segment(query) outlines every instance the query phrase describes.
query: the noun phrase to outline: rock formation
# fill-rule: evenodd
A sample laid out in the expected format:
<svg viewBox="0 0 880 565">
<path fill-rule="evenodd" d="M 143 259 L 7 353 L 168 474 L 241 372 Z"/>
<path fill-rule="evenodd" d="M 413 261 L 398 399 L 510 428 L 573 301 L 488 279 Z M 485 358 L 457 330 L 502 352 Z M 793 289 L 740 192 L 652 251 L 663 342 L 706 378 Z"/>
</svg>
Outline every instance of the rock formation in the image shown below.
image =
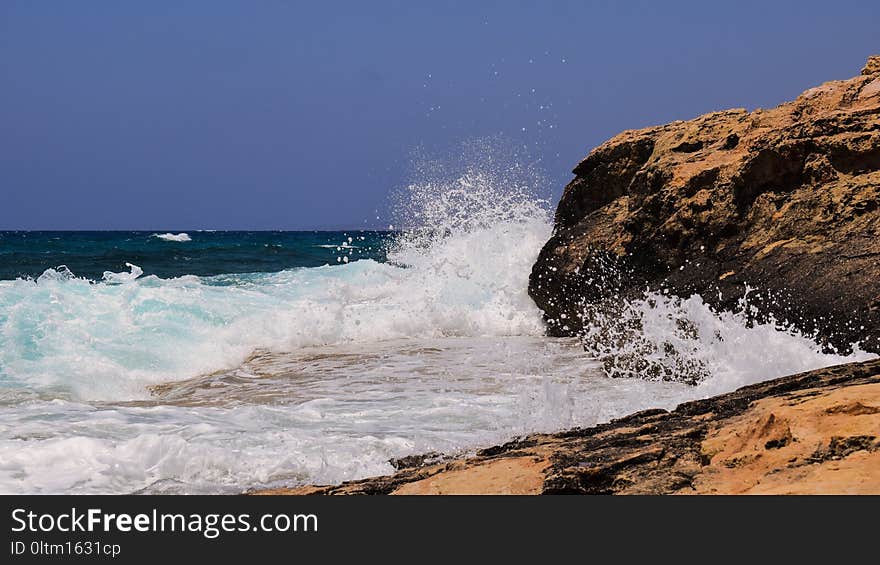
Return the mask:
<svg viewBox="0 0 880 565">
<path fill-rule="evenodd" d="M 815 335 L 828 347 L 845 350 L 855 341 L 868 351 L 880 352 L 880 57 L 871 57 L 859 77 L 835 81 L 807 90 L 795 100 L 768 110 L 728 110 L 661 126 L 623 132 L 593 150 L 574 170 L 575 177 L 566 187 L 556 213 L 554 235 L 544 247 L 531 275 L 529 292 L 543 312 L 552 335 L 576 335 L 584 325 L 584 306 L 660 288 L 684 297 L 696 292 L 716 308 L 733 308 L 749 286 L 761 298 L 760 311 Z"/>
</svg>

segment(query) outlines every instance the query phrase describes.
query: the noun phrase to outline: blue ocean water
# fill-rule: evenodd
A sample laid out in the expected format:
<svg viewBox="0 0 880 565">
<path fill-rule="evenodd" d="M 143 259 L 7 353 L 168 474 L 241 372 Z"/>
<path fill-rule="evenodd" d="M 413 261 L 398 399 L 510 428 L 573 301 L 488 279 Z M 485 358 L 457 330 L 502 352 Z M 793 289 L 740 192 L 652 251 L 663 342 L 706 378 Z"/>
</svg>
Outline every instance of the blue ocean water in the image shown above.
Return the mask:
<svg viewBox="0 0 880 565">
<path fill-rule="evenodd" d="M 297 267 L 315 267 L 342 262 L 347 256 L 349 260 L 368 259 L 384 262 L 386 258 L 386 243 L 393 234 L 387 231 L 202 231 L 180 232 L 130 231 L 0 231 L 0 280 L 38 277 L 47 269 L 64 265 L 78 277 L 100 280 L 105 272 L 119 272 L 128 270 L 126 263 L 138 265 L 146 275 L 169 278 L 187 275 L 207 276 L 236 273 L 276 272 Z"/>
<path fill-rule="evenodd" d="M 512 432 L 564 426 L 594 414 L 589 394 L 570 405 L 560 392 L 596 366 L 575 343 L 544 339 L 540 313 L 526 293 L 529 269 L 551 229 L 545 209 L 527 198 L 515 201 L 508 186 L 473 192 L 470 176 L 465 187 L 424 188 L 433 199 L 420 216 L 426 229 L 391 232 L 3 232 L 0 241 L 0 493 L 236 492 L 262 485 L 335 482 L 389 471 L 389 458 L 430 450 L 452 451 L 505 438 Z"/>
<path fill-rule="evenodd" d="M 662 355 L 672 343 L 677 354 L 705 368 L 711 376 L 698 386 L 636 378 L 611 379 L 578 339 L 547 338 L 541 313 L 527 293 L 530 269 L 553 228 L 546 205 L 509 177 L 475 169 L 446 181 L 413 185 L 408 225 L 419 227 L 402 232 L 0 232 L 0 493 L 241 492 L 250 488 L 334 482 L 393 472 L 389 459 L 428 451 L 455 452 L 506 441 L 511 435 L 589 425 L 650 407 L 665 407 L 734 388 L 773 374 L 786 374 L 865 357 L 860 351 L 846 358 L 825 354 L 811 339 L 768 325 L 747 325 L 740 316 L 715 313 L 697 296 L 682 302 L 660 294 L 630 304 L 626 312 L 640 336 L 610 343 L 624 355 L 642 355 L 652 362 L 671 362 Z M 682 336 L 677 322 L 685 318 L 698 334 Z"/>
</svg>

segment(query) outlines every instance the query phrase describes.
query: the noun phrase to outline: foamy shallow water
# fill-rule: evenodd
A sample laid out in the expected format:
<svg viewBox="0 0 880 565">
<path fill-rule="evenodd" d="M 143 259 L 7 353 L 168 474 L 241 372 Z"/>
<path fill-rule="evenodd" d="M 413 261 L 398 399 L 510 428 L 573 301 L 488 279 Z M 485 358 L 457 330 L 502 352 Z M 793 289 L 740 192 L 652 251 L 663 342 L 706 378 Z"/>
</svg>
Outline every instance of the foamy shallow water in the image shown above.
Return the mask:
<svg viewBox="0 0 880 565">
<path fill-rule="evenodd" d="M 410 195 L 411 216 L 420 228 L 399 235 L 386 255 L 390 261 L 356 260 L 350 248 L 339 245 L 338 266 L 302 267 L 277 272 L 158 278 L 129 262 L 127 272 L 106 272 L 100 282 L 78 278 L 66 268 L 50 268 L 35 280 L 0 280 L 0 493 L 240 492 L 250 488 L 335 482 L 392 472 L 388 459 L 429 451 L 462 452 L 527 433 L 590 425 L 646 408 L 670 408 L 683 401 L 711 395 L 774 376 L 872 357 L 857 349 L 850 355 L 826 354 L 807 337 L 769 325 L 749 326 L 741 316 L 713 313 L 697 296 L 683 302 L 658 298 L 633 302 L 623 313 L 641 329 L 637 336 L 615 333 L 616 320 L 603 320 L 595 335 L 626 335 L 625 340 L 590 342 L 586 352 L 578 340 L 546 339 L 540 313 L 527 294 L 529 271 L 552 229 L 545 204 L 530 197 L 529 184 L 511 177 L 516 168 L 488 158 L 489 170 L 469 168 L 451 179 L 412 185 Z M 656 366 L 700 365 L 705 378 L 696 386 L 637 378 L 609 379 L 596 359 L 629 359 L 640 355 Z M 174 235 L 173 246 L 188 246 L 181 234 Z"/>
<path fill-rule="evenodd" d="M 694 388 L 680 384 L 605 377 L 576 341 L 536 337 L 405 339 L 375 344 L 306 349 L 293 354 L 260 353 L 235 370 L 163 386 L 151 400 L 120 402 L 82 402 L 34 397 L 0 399 L 0 492 L 13 493 L 239 492 L 249 488 L 310 483 L 330 483 L 393 472 L 388 459 L 426 451 L 461 452 L 502 441 L 519 434 L 591 424 L 647 407 L 671 406 L 698 393 Z"/>
<path fill-rule="evenodd" d="M 394 471 L 388 459 L 432 451 L 460 454 L 528 433 L 592 425 L 647 408 L 672 408 L 681 402 L 704 397 L 732 387 L 709 380 L 698 387 L 672 382 L 608 378 L 584 351 L 578 340 L 520 336 L 476 338 L 401 339 L 375 343 L 304 348 L 292 354 L 260 352 L 235 369 L 155 387 L 149 399 L 117 402 L 63 400 L 25 390 L 0 395 L 0 493 L 234 493 L 253 488 L 335 483 Z M 759 372 L 754 372 L 751 381 L 763 380 Z"/>
</svg>

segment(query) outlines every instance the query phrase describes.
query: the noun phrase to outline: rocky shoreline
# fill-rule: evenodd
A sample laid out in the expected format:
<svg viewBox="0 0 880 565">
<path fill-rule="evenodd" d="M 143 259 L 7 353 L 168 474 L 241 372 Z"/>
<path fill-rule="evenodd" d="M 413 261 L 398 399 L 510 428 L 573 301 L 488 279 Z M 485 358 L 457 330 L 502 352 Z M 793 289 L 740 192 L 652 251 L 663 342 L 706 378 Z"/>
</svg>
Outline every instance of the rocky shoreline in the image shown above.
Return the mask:
<svg viewBox="0 0 880 565">
<path fill-rule="evenodd" d="M 880 359 L 837 366 L 771 380 L 708 399 L 684 403 L 672 411 L 648 410 L 590 428 L 579 428 L 551 434 L 534 434 L 477 452 L 475 456 L 428 463 L 436 454 L 397 463 L 401 468 L 396 474 L 329 486 L 316 486 L 260 491 L 253 494 L 395 494 L 880 494 Z"/>
<path fill-rule="evenodd" d="M 642 295 L 646 289 L 684 298 L 697 294 L 719 311 L 735 308 L 747 289 L 757 289 L 752 318 L 775 320 L 813 335 L 829 350 L 848 351 L 856 342 L 865 350 L 880 354 L 880 57 L 871 57 L 859 76 L 810 88 L 793 101 L 768 110 L 729 110 L 656 127 L 623 132 L 595 149 L 574 170 L 575 177 L 566 187 L 556 213 L 554 233 L 541 252 L 531 274 L 529 293 L 543 312 L 551 335 L 579 335 L 592 321 L 590 312 L 598 312 Z M 684 403 L 672 411 L 648 410 L 590 428 L 531 435 L 479 451 L 474 456 L 446 458 L 435 453 L 393 461 L 397 474 L 336 485 L 267 490 L 264 494 L 880 494 L 880 358 L 776 378 L 707 399 Z"/>
</svg>

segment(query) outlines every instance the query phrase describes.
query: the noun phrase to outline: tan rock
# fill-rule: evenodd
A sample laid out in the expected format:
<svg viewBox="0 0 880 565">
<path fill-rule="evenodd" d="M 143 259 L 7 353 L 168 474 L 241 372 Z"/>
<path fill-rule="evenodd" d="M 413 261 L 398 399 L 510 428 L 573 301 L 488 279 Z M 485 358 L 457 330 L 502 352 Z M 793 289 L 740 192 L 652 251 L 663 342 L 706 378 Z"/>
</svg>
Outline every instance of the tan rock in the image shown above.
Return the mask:
<svg viewBox="0 0 880 565">
<path fill-rule="evenodd" d="M 775 297 L 758 306 L 778 320 L 786 320 L 842 350 L 859 340 L 864 348 L 880 352 L 880 77 L 880 57 L 871 57 L 861 76 L 812 87 L 795 100 L 771 109 L 719 111 L 686 121 L 632 131 L 625 131 L 594 149 L 574 170 L 575 177 L 567 186 L 557 208 L 555 230 L 532 270 L 529 293 L 544 312 L 550 333 L 569 336 L 580 331 L 584 302 L 595 303 L 620 295 L 634 295 L 664 285 L 677 295 L 701 294 L 712 306 L 733 309 L 747 286 L 769 292 Z"/>
<path fill-rule="evenodd" d="M 860 73 L 863 75 L 872 75 L 880 73 L 880 55 L 876 55 L 869 57 L 865 66 Z"/>
<path fill-rule="evenodd" d="M 529 457 L 516 457 L 494 460 L 434 475 L 422 480 L 406 483 L 390 493 L 396 495 L 439 495 L 448 494 L 465 495 L 486 494 L 511 495 L 540 494 L 544 479 L 544 470 L 550 465 L 544 458 Z"/>
<path fill-rule="evenodd" d="M 831 390 L 806 390 L 800 398 L 773 398 L 757 401 L 746 413 L 716 426 L 702 444 L 704 456 L 711 461 L 694 481 L 694 493 L 826 494 L 831 493 L 880 493 L 880 382 Z"/>
</svg>

